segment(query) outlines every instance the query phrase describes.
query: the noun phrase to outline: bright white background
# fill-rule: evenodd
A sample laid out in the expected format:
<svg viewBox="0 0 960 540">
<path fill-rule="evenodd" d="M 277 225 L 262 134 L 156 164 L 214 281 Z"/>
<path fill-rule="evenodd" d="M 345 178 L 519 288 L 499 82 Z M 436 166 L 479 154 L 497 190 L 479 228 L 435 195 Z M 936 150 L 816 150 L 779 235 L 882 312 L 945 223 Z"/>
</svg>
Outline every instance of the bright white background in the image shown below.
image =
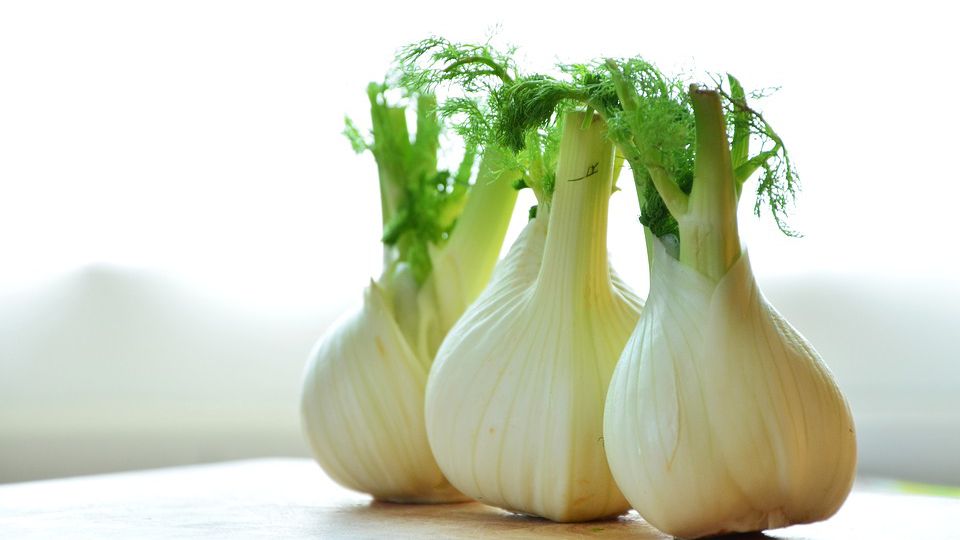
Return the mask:
<svg viewBox="0 0 960 540">
<path fill-rule="evenodd" d="M 938 482 L 960 482 L 960 370 L 954 345 L 960 325 L 960 257 L 955 236 L 960 183 L 954 162 L 960 118 L 952 96 L 957 87 L 955 19 L 936 3 L 805 3 L 783 8 L 769 2 L 597 3 L 428 3 L 172 2 L 6 2 L 0 5 L 0 481 L 271 454 L 304 454 L 296 412 L 300 372 L 310 345 L 334 317 L 358 301 L 361 288 L 379 269 L 379 205 L 372 157 L 354 155 L 340 133 L 344 113 L 366 123 L 365 83 L 381 78 L 396 47 L 435 32 L 459 40 L 480 40 L 498 23 L 500 40 L 522 46 L 521 59 L 534 68 L 606 55 L 642 54 L 664 67 L 735 72 L 748 87 L 781 86 L 761 107 L 788 143 L 805 185 L 790 223 L 806 237 L 784 239 L 770 220 L 744 215 L 742 230 L 761 283 L 773 301 L 820 349 L 850 399 L 858 424 L 863 472 Z M 609 250 L 620 274 L 645 291 L 644 254 L 629 181 L 613 200 Z"/>
</svg>

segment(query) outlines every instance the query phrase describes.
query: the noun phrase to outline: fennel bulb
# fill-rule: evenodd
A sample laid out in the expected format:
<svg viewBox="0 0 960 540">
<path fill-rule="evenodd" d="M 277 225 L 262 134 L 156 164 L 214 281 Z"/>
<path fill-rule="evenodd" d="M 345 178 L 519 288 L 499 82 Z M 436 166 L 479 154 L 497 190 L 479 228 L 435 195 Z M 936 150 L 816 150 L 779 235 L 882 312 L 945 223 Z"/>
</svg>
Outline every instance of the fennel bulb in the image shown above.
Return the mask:
<svg viewBox="0 0 960 540">
<path fill-rule="evenodd" d="M 606 249 L 607 210 L 613 182 L 614 152 L 599 118 L 583 128 L 585 114 L 569 112 L 563 127 L 553 198 L 549 205 L 542 200 L 536 215 L 497 269 L 486 290 L 451 329 L 438 352 L 427 382 L 426 409 L 427 438 L 442 472 L 456 489 L 482 502 L 513 511 L 565 522 L 589 520 L 620 514 L 629 508 L 608 471 L 602 437 L 602 418 L 605 392 L 616 362 L 638 318 L 642 302 L 610 272 Z"/>
<path fill-rule="evenodd" d="M 510 182 L 520 173 L 502 165 L 498 151 L 491 148 L 484 153 L 475 183 L 468 183 L 474 158 L 470 147 L 456 175 L 435 169 L 441 126 L 435 115 L 436 104 L 429 95 L 417 99 L 417 132 L 413 142 L 408 134 L 404 107 L 387 105 L 384 86 L 370 85 L 373 142 L 367 142 L 350 123 L 347 130 L 358 150 L 370 149 L 376 158 L 380 175 L 384 233 L 385 270 L 382 276 L 366 288 L 360 309 L 336 322 L 320 339 L 310 357 L 305 374 L 301 406 L 303 426 L 315 458 L 330 477 L 346 487 L 373 495 L 376 499 L 400 502 L 447 502 L 467 500 L 447 482 L 429 450 L 423 418 L 424 394 L 428 371 L 440 342 L 466 307 L 482 292 L 496 262 L 517 195 Z"/>
<path fill-rule="evenodd" d="M 833 378 L 812 347 L 768 304 L 755 282 L 746 253 L 716 282 L 675 260 L 656 239 L 650 291 L 645 308 L 615 372 L 607 398 L 604 434 L 609 465 L 623 493 L 647 521 L 664 532 L 684 538 L 774 528 L 826 519 L 840 507 L 851 487 L 855 463 L 853 423 L 847 405 Z"/>
<path fill-rule="evenodd" d="M 668 534 L 687 538 L 766 529 L 826 519 L 837 511 L 851 489 L 857 457 L 852 416 L 836 382 L 812 346 L 771 307 L 759 290 L 737 233 L 736 208 L 743 179 L 760 165 L 773 180 L 776 168 L 757 164 L 772 159 L 770 154 L 753 161 L 747 158 L 748 126 L 757 125 L 779 146 L 780 140 L 760 117 L 747 108 L 738 82 L 730 77 L 734 103 L 727 112 L 734 120 L 734 157 L 728 144 L 725 114 L 719 92 L 691 87 L 688 98 L 695 122 L 695 158 L 691 189 L 685 193 L 664 169 L 649 168 L 653 185 L 676 221 L 678 237 L 668 236 L 670 247 L 648 232 L 653 248 L 649 299 L 612 378 L 605 409 L 604 436 L 611 471 L 628 500 L 648 522 Z"/>
</svg>

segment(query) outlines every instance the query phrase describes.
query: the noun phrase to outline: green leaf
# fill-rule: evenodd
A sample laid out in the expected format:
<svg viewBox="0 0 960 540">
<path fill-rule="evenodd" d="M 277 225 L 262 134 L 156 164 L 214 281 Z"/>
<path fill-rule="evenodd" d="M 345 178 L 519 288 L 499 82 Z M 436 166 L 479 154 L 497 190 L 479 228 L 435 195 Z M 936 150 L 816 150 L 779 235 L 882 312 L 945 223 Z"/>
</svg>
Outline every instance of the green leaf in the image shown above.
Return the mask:
<svg viewBox="0 0 960 540">
<path fill-rule="evenodd" d="M 421 284 L 432 269 L 429 246 L 441 246 L 448 240 L 466 203 L 478 147 L 472 144 L 466 145 L 463 159 L 455 173 L 438 169 L 440 138 L 444 125 L 433 94 L 409 92 L 405 99 L 393 104 L 387 99 L 388 83 L 372 83 L 368 88 L 372 125 L 372 141 L 365 141 L 352 121 L 347 121 L 349 138 L 372 152 L 378 165 L 384 226 L 381 241 L 392 249 L 388 251 L 388 264 L 404 263 Z M 412 138 L 407 125 L 407 109 L 415 106 L 416 131 Z"/>
<path fill-rule="evenodd" d="M 750 121 L 745 93 L 741 83 L 731 74 L 727 74 L 728 81 L 731 89 L 730 98 L 732 109 L 733 136 L 731 147 L 731 156 L 732 166 L 736 170 L 743 166 L 748 160 L 749 153 L 750 131 Z M 736 179 L 737 195 L 741 192 L 743 182 L 738 175 Z"/>
<path fill-rule="evenodd" d="M 343 133 L 349 140 L 352 148 L 358 154 L 370 149 L 370 144 L 365 139 L 356 125 L 350 118 L 345 116 L 344 119 L 345 125 Z"/>
</svg>

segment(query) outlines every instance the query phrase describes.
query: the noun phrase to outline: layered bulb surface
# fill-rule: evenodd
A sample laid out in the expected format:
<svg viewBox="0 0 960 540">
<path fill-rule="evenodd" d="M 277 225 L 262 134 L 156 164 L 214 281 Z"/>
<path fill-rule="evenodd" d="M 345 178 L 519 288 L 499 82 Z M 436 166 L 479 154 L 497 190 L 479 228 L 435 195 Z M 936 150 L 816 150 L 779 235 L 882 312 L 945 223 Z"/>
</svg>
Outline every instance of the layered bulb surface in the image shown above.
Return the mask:
<svg viewBox="0 0 960 540">
<path fill-rule="evenodd" d="M 651 288 L 638 328 L 628 343 L 609 390 L 605 421 L 606 452 L 619 487 L 647 521 L 664 531 L 683 538 L 774 528 L 826 519 L 838 509 L 850 490 L 856 462 L 855 437 L 849 409 L 833 378 L 812 347 L 771 307 L 757 287 L 746 254 L 716 283 L 671 258 L 658 242 L 655 249 Z"/>
<path fill-rule="evenodd" d="M 489 505 L 563 522 L 592 520 L 616 515 L 628 510 L 628 504 L 615 485 L 607 465 L 602 436 L 603 398 L 618 358 L 638 318 L 642 301 L 611 273 L 606 252 L 607 208 L 612 191 L 614 155 L 612 144 L 604 137 L 605 126 L 598 118 L 584 128 L 584 113 L 568 113 L 564 123 L 552 203 L 543 204 L 497 269 L 487 288 L 449 332 L 431 369 L 426 396 L 427 437 L 441 470 L 458 491 Z"/>
<path fill-rule="evenodd" d="M 428 446 L 423 420 L 423 399 L 431 357 L 417 354 L 395 319 L 389 300 L 383 288 L 374 281 L 365 289 L 362 308 L 338 321 L 318 343 L 314 350 L 305 376 L 302 400 L 302 413 L 305 432 L 315 457 L 323 469 L 338 483 L 354 490 L 371 494 L 378 500 L 412 503 L 462 502 L 466 498 L 450 486 L 435 462 Z"/>
</svg>

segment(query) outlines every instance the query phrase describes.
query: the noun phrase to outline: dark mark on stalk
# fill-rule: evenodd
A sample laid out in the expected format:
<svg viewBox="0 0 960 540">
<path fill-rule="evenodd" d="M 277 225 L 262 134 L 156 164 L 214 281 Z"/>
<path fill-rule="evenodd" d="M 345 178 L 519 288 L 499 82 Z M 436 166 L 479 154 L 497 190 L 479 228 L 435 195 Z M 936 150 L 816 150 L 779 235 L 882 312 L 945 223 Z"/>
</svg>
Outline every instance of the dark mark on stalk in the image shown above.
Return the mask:
<svg viewBox="0 0 960 540">
<path fill-rule="evenodd" d="M 595 162 L 587 168 L 587 173 L 583 176 L 569 180 L 567 181 L 574 182 L 579 181 L 594 175 L 599 172 L 598 167 L 599 169 L 599 162 Z"/>
</svg>

